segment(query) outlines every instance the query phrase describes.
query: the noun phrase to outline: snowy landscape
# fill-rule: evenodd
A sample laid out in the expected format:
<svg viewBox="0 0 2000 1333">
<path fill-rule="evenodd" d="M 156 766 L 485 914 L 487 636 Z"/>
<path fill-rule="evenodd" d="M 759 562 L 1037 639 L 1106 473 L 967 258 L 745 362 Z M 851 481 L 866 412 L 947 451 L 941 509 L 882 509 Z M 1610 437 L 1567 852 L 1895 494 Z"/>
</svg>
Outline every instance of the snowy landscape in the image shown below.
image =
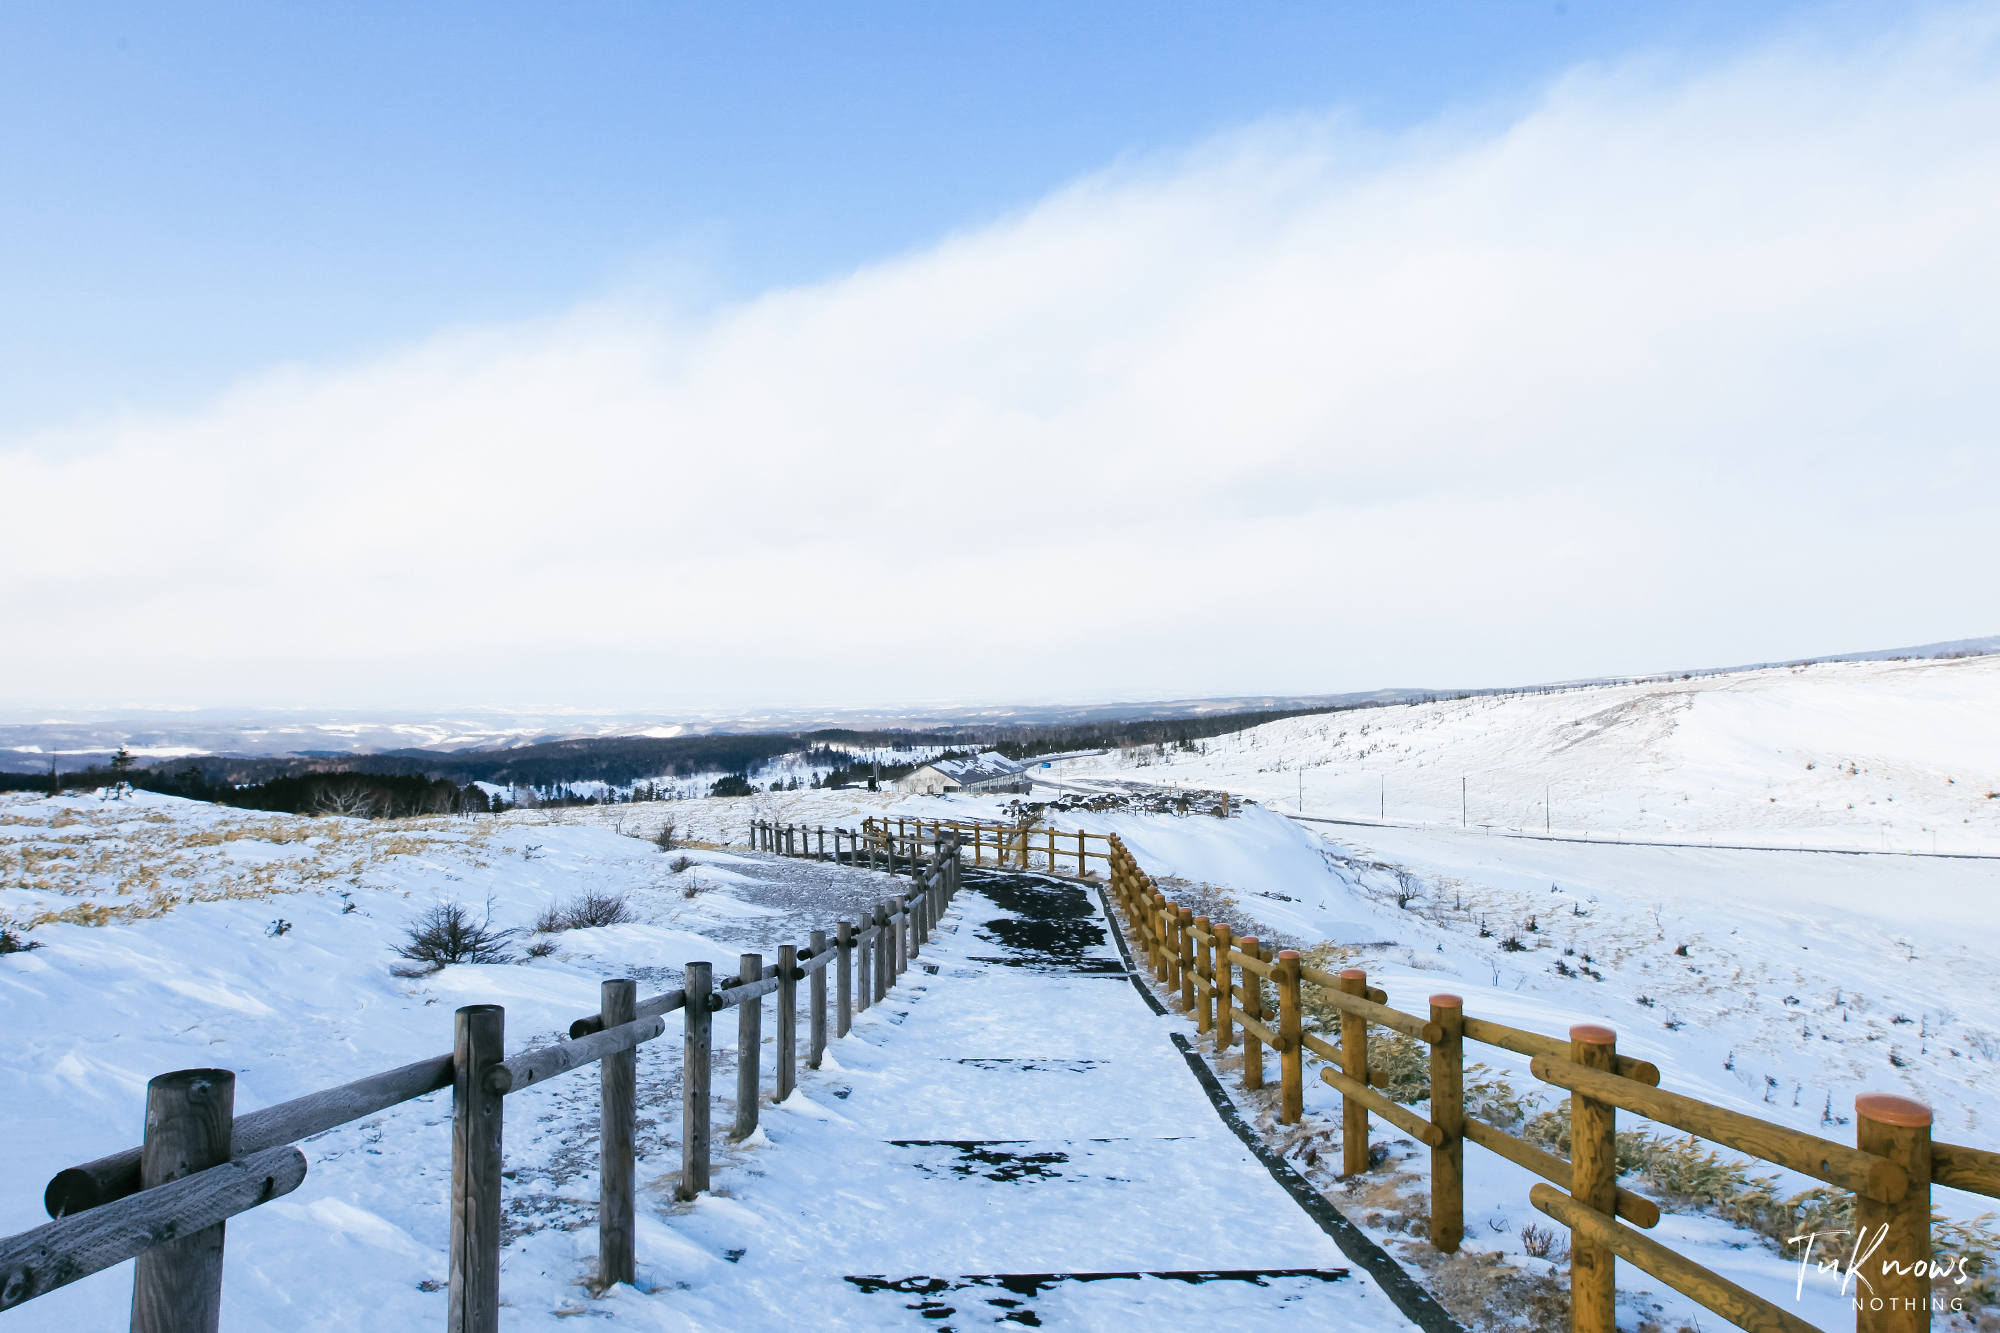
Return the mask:
<svg viewBox="0 0 2000 1333">
<path fill-rule="evenodd" d="M 235 1069 L 238 1113 L 447 1050 L 458 1005 L 505 1004 L 509 1051 L 557 1041 L 612 975 L 638 978 L 642 996 L 675 987 L 683 962 L 774 951 L 894 891 L 887 874 L 747 852 L 752 819 L 852 828 L 869 815 L 970 818 L 1117 834 L 1161 885 L 1249 932 L 1365 969 L 1396 1008 L 1423 1013 L 1432 991 L 1462 994 L 1468 1013 L 1559 1036 L 1575 1021 L 1604 1021 L 1675 1090 L 1847 1143 L 1855 1093 L 1895 1090 L 1933 1105 L 1940 1139 L 2000 1149 L 1991 1103 L 2000 1069 L 2000 796 L 2000 657 L 1838 664 L 1406 705 L 1277 721 L 1231 736 L 1050 761 L 1031 795 L 918 797 L 848 788 L 394 821 L 266 815 L 142 792 L 0 796 L 0 915 L 23 950 L 0 957 L 0 992 L 15 1040 L 4 1106 L 18 1165 L 0 1202 L 0 1231 L 40 1224 L 41 1185 L 60 1169 L 137 1142 L 145 1080 L 176 1067 Z M 640 1282 L 594 1295 L 596 1079 L 571 1076 L 508 1102 L 505 1297 L 509 1328 L 589 1314 L 641 1327 L 768 1326 L 803 1300 L 840 1327 L 939 1327 L 936 1299 L 985 1324 L 1006 1315 L 978 1274 L 1352 1268 L 1222 1125 L 1169 1038 L 1194 1024 L 1153 1014 L 1117 972 L 1115 939 L 1091 949 L 1109 975 L 1007 965 L 989 925 L 1010 916 L 1004 893 L 970 878 L 925 963 L 861 1021 L 749 1143 L 717 1145 L 715 1192 L 678 1204 L 679 1015 L 640 1055 Z M 429 1328 L 443 1317 L 450 1094 L 440 1092 L 311 1140 L 303 1187 L 230 1223 L 224 1322 L 229 1328 Z M 1537 1255 L 1526 1171 L 1469 1148 L 1466 1253 L 1442 1263 L 1421 1242 L 1423 1152 L 1378 1120 L 1381 1164 L 1356 1181 L 1337 1178 L 1337 1094 L 1309 1078 L 1306 1124 L 1280 1129 L 1269 1095 L 1242 1092 L 1238 1055 L 1209 1060 L 1266 1140 L 1473 1327 L 1536 1326 L 1561 1255 Z M 1406 1319 L 1357 1271 L 1249 1282 L 1137 1278 L 1036 1288 L 1028 1307 L 1055 1326 L 1111 1329 L 1137 1308 L 1201 1322 L 1285 1311 L 1394 1329 Z M 1831 1278 L 1805 1279 L 1777 1245 L 1707 1208 L 1669 1208 L 1656 1237 L 1828 1329 L 1848 1318 Z M 458 902 L 512 935 L 506 962 L 412 969 L 396 954 L 413 919 L 437 902 Z M 130 1300 L 124 1265 L 9 1313 L 20 1329 L 111 1326 Z M 1697 1307 L 1627 1268 L 1618 1280 L 1629 1327 L 1702 1328 Z M 1510 1052 L 1468 1047 L 1531 1114 L 1560 1103 Z M 537 931 L 547 914 L 586 895 L 622 897 L 632 919 L 616 925 Z M 1939 1188 L 1940 1210 L 1981 1245 L 1983 1200 Z M 992 1170 L 948 1145 L 1001 1142 L 1006 1163 Z M 943 1279 L 931 1297 L 846 1279 Z M 1757 1166 L 1784 1198 L 1813 1183 Z M 1227 820 L 1198 798 L 1224 789 L 1240 798 Z M 717 1024 L 717 1071 L 735 1058 Z"/>
</svg>

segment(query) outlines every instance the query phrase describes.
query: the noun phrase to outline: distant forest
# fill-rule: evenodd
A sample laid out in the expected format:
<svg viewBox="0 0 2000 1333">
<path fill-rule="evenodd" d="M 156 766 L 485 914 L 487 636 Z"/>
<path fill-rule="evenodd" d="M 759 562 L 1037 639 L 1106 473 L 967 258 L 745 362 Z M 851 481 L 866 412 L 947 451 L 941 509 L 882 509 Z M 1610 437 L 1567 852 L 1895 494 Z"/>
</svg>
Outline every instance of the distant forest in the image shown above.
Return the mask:
<svg viewBox="0 0 2000 1333">
<path fill-rule="evenodd" d="M 249 808 L 305 813 L 324 811 L 382 816 L 486 811 L 493 807 L 475 782 L 540 789 L 542 804 L 581 803 L 589 798 L 569 790 L 570 783 L 600 783 L 622 788 L 649 779 L 719 772 L 727 775 L 711 787 L 715 795 L 749 794 L 752 770 L 784 755 L 834 770 L 825 781 L 830 786 L 867 780 L 870 765 L 854 762 L 853 750 L 929 750 L 943 746 L 950 755 L 992 749 L 1018 760 L 1079 749 L 1191 743 L 1287 718 L 1378 706 L 1362 705 L 1229 713 L 1200 718 L 1136 719 L 1047 726 L 1003 726 L 922 732 L 827 729 L 803 733 L 761 733 L 660 738 L 628 737 L 572 739 L 507 749 L 445 753 L 413 749 L 367 755 L 254 757 L 198 756 L 145 765 L 113 763 L 51 774 L 0 774 L 1 790 L 92 789 L 125 780 L 142 789 Z M 881 764 L 883 781 L 903 776 L 917 764 Z"/>
</svg>

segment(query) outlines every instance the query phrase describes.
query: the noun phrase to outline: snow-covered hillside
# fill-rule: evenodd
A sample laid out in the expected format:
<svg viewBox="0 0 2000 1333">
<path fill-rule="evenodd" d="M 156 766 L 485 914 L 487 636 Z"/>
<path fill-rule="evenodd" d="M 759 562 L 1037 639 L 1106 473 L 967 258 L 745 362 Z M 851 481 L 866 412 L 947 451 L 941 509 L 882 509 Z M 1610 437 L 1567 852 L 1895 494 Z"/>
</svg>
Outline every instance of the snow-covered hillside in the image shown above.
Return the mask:
<svg viewBox="0 0 2000 1333">
<path fill-rule="evenodd" d="M 2000 854 L 2000 663 L 1994 656 L 1942 660 L 1832 663 L 1624 686 L 1598 686 L 1397 706 L 1278 722 L 1206 743 L 1206 753 L 1135 751 L 1065 764 L 1066 778 L 1116 778 L 1238 790 L 1292 813 L 1425 824 L 1485 826 L 1653 840 Z"/>
<path fill-rule="evenodd" d="M 1760 775 L 1860 786 L 1933 819 L 1965 790 L 1985 802 L 1977 757 L 1995 661 L 1863 665 L 1390 710 L 1277 724 L 1212 753 L 1068 761 L 1062 781 L 1161 782 L 1262 793 L 1230 819 L 1085 808 L 1052 814 L 1058 827 L 1120 833 L 1147 871 L 1248 931 L 1344 946 L 1399 1008 L 1421 1011 L 1433 990 L 1463 994 L 1470 1012 L 1551 1034 L 1588 1019 L 1617 1028 L 1621 1049 L 1659 1064 L 1666 1086 L 1845 1142 L 1855 1092 L 1898 1090 L 1936 1106 L 1940 1138 L 1999 1150 L 2000 860 L 1542 841 L 1453 826 L 1458 754 L 1499 758 L 1489 776 L 1567 766 L 1606 822 L 1629 805 L 1628 830 L 1654 837 L 1657 792 L 1681 789 L 1735 841 L 1778 841 L 1782 812 L 1812 808 L 1798 791 L 1758 801 Z M 0 1007 L 18 1055 L 0 1075 L 0 1116 L 17 1165 L 0 1197 L 0 1234 L 40 1223 L 40 1187 L 55 1170 L 135 1141 L 145 1079 L 164 1070 L 221 1064 L 238 1071 L 238 1110 L 249 1110 L 441 1051 L 457 1004 L 505 1003 L 511 1051 L 542 1042 L 597 1005 L 598 979 L 629 974 L 665 990 L 683 961 L 769 947 L 889 889 L 883 876 L 815 880 L 816 866 L 733 855 L 753 817 L 849 827 L 868 814 L 1003 818 L 1007 799 L 802 790 L 740 798 L 514 812 L 505 816 L 374 822 L 255 814 L 165 798 L 0 797 L 0 918 L 44 947 L 0 957 Z M 432 1096 L 313 1141 L 308 1184 L 230 1230 L 231 1327 L 429 1327 L 439 1315 L 448 1129 L 443 1098 Z M 785 1144 L 727 1155 L 733 1197 L 687 1214 L 664 1201 L 672 1117 L 649 1130 L 641 1262 L 662 1294 L 589 1303 L 573 1281 L 589 1267 L 593 1082 L 584 1077 L 532 1091 L 509 1132 L 510 1260 L 517 1323 L 596 1312 L 683 1328 L 682 1279 L 724 1301 L 741 1273 L 709 1242 L 758 1216 L 811 1208 L 759 1173 L 790 1180 Z M 454 898 L 514 929 L 586 891 L 625 893 L 637 921 L 547 936 L 552 952 L 508 963 L 456 966 L 424 978 L 391 974 L 405 924 L 431 902 Z M 1281 812 L 1302 763 L 1310 813 L 1346 765 L 1395 759 L 1411 787 L 1432 777 L 1448 802 L 1431 827 L 1307 824 Z M 1791 1301 L 1795 1266 L 1715 1217 L 1676 1215 L 1656 1236 L 1773 1300 Z M 1519 1229 L 1535 1222 L 1521 1171 L 1477 1151 L 1468 1155 L 1468 1219 L 1478 1248 L 1532 1274 Z M 127 1288 L 102 1276 L 11 1313 L 23 1329 L 97 1327 L 118 1316 Z M 674 1106 L 679 1068 L 672 1035 L 643 1050 L 640 1083 L 649 1105 Z M 1404 1243 L 1393 1207 L 1368 1203 L 1357 1218 L 1391 1249 Z M 650 841 L 667 820 L 698 846 L 682 869 Z M 1490 1073 L 1535 1093 L 1523 1059 L 1482 1048 Z M 887 1056 L 859 1049 L 839 1061 L 893 1082 L 906 1076 Z M 1938 1190 L 1945 1215 L 1962 1221 L 1987 1210 L 1987 1201 Z M 1830 1327 L 1838 1302 L 1809 1292 L 1804 1314 Z M 1657 1293 L 1665 1328 L 1692 1311 Z M 1865 824 L 1834 824 L 1819 835 L 1857 839 Z M 1049 1024 L 1083 1021 L 1072 1007 L 1049 1010 Z M 1308 1108 L 1331 1107 L 1315 1083 Z M 300 1301 L 327 1317 L 300 1322 Z"/>
</svg>

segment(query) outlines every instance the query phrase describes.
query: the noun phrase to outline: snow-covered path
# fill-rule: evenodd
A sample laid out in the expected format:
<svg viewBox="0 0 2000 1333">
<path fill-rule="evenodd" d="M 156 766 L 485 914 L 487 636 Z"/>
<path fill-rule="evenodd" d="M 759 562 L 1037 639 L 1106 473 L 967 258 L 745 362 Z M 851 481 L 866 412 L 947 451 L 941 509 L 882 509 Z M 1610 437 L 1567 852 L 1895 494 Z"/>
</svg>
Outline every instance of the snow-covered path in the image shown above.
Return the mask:
<svg viewBox="0 0 2000 1333">
<path fill-rule="evenodd" d="M 1048 879 L 1037 890 L 1019 879 L 963 890 L 937 938 L 884 1004 L 868 1010 L 821 1074 L 807 1077 L 797 1097 L 764 1115 L 768 1143 L 735 1153 L 716 1181 L 727 1197 L 701 1199 L 668 1223 L 677 1240 L 712 1259 L 696 1274 L 661 1252 L 640 1284 L 688 1282 L 670 1304 L 696 1319 L 774 1318 L 805 1307 L 843 1327 L 967 1328 L 1005 1322 L 1080 1329 L 1121 1327 L 1143 1304 L 1147 1317 L 1204 1323 L 1257 1314 L 1309 1314 L 1366 1330 L 1410 1327 L 1371 1278 L 1349 1262 L 1220 1120 L 1168 1033 L 1125 977 L 1098 905 L 1080 889 Z M 1234 1276 L 1201 1281 L 1143 1276 L 1111 1280 L 996 1281 L 991 1276 L 1341 1268 L 1350 1275 Z"/>
</svg>

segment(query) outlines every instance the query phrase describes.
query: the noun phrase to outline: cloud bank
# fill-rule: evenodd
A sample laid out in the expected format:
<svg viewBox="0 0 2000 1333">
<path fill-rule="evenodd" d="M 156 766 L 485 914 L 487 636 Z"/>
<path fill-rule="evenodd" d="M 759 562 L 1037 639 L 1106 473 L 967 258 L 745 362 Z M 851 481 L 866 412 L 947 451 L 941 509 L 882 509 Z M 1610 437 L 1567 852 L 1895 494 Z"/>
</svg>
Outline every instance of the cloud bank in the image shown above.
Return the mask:
<svg viewBox="0 0 2000 1333">
<path fill-rule="evenodd" d="M 1330 119 L 1263 124 L 1168 159 L 1121 165 L 1003 220 L 860 272 L 693 318 L 641 299 L 601 301 L 536 324 L 454 331 L 364 364 L 273 370 L 192 415 L 92 422 L 0 445 L 6 637 L 0 703 L 648 707 L 1331 691 L 1395 684 L 1472 685 L 1846 650 L 1991 632 L 2000 409 L 2000 23 L 1985 9 L 1952 13 L 1857 44 L 1778 43 L 1696 71 L 1645 63 L 1575 71 L 1505 124 L 1458 122 L 1382 139 Z"/>
</svg>

